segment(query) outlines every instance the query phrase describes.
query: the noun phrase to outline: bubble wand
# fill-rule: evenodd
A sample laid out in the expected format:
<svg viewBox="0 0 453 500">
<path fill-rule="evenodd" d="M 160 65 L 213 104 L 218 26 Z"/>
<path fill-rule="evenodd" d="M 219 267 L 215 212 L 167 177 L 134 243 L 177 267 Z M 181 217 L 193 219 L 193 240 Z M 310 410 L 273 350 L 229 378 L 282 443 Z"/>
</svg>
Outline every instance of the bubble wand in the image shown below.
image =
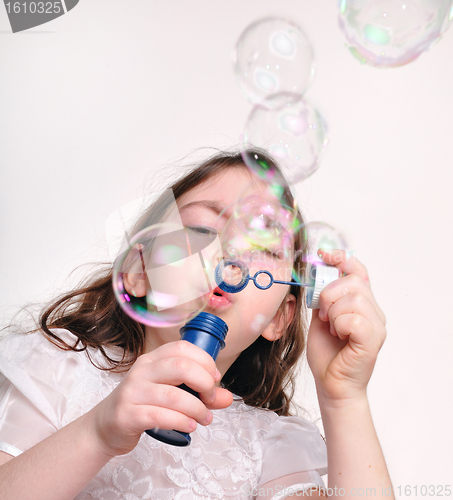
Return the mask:
<svg viewBox="0 0 453 500">
<path fill-rule="evenodd" d="M 217 284 L 220 289 L 228 293 L 237 293 L 241 291 L 248 285 L 249 281 L 253 281 L 256 287 L 262 290 L 268 289 L 274 284 L 280 284 L 307 288 L 307 306 L 312 309 L 319 309 L 319 297 L 322 290 L 331 282 L 339 278 L 341 273 L 336 267 L 327 265 L 320 263 L 313 264 L 310 270 L 308 283 L 300 283 L 293 281 L 289 282 L 280 280 L 275 280 L 270 272 L 266 270 L 260 270 L 255 273 L 254 276 L 250 276 L 248 267 L 241 259 L 225 259 L 216 266 L 215 273 L 215 279 Z M 260 276 L 268 281 L 264 284 L 259 282 Z M 235 267 L 238 271 L 234 270 Z"/>
</svg>

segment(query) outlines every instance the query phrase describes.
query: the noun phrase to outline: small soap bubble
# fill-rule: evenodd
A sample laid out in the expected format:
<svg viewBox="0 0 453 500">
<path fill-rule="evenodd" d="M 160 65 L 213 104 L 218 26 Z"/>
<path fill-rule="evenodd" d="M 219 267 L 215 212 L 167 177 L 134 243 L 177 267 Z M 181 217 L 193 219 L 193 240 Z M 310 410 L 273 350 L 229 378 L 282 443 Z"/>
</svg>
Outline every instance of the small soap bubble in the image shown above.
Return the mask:
<svg viewBox="0 0 453 500">
<path fill-rule="evenodd" d="M 255 106 L 249 116 L 243 134 L 244 151 L 257 147 L 266 150 L 275 157 L 288 184 L 294 184 L 305 179 L 315 172 L 319 166 L 328 143 L 327 127 L 323 118 L 319 112 L 305 100 L 295 100 L 294 95 L 278 94 L 268 99 L 279 104 L 274 106 Z M 250 169 L 264 180 L 274 183 L 275 169 L 266 169 L 262 163 L 252 155 L 243 156 L 244 160 Z M 278 177 L 275 182 L 279 182 Z"/>
<path fill-rule="evenodd" d="M 220 242 L 217 233 L 203 231 L 170 223 L 161 223 L 145 228 L 130 239 L 126 250 L 121 253 L 114 263 L 113 276 L 113 287 L 115 295 L 122 309 L 133 319 L 148 326 L 170 327 L 183 324 L 205 308 L 216 286 L 213 268 L 211 264 L 213 255 L 219 252 Z"/>
<path fill-rule="evenodd" d="M 290 206 L 282 197 L 283 192 L 274 186 L 264 185 L 258 190 L 255 183 L 251 183 L 240 195 L 233 208 L 234 219 L 238 228 L 246 237 L 251 242 L 265 246 L 268 244 L 279 244 L 282 240 L 287 239 L 292 237 L 292 233 L 297 226 L 297 206 L 295 200 Z"/>
<path fill-rule="evenodd" d="M 377 67 L 385 68 L 402 66 L 416 59 L 434 43 L 445 31 L 450 24 L 453 12 L 452 0 L 412 0 L 411 2 L 399 0 L 339 0 L 339 24 L 346 37 L 350 53 L 361 62 Z"/>
<path fill-rule="evenodd" d="M 267 105 L 276 104 L 272 101 L 264 101 L 267 97 L 275 93 L 284 92 L 290 92 L 301 97 L 307 89 L 314 77 L 314 60 L 312 47 L 307 37 L 300 27 L 289 21 L 277 18 L 267 18 L 255 22 L 246 28 L 239 38 L 233 53 L 233 65 L 240 86 L 248 98 L 253 104 L 260 103 Z"/>
<path fill-rule="evenodd" d="M 265 316 L 261 314 L 257 314 L 253 319 L 250 326 L 251 326 L 252 331 L 253 331 L 257 333 L 263 330 L 263 329 L 266 324 L 266 318 Z"/>
<path fill-rule="evenodd" d="M 302 261 L 308 265 L 301 265 L 293 270 L 293 278 L 299 283 L 304 283 L 307 279 L 306 273 L 310 271 L 311 266 L 324 262 L 319 252 L 320 249 L 332 253 L 335 258 L 335 251 L 342 250 L 346 252 L 347 257 L 352 255 L 345 237 L 336 229 L 330 225 L 320 221 L 314 221 L 301 225 L 296 231 L 301 231 L 302 235 L 303 247 L 301 250 L 302 254 Z"/>
<path fill-rule="evenodd" d="M 304 239 L 307 243 L 306 254 L 305 260 L 310 263 L 323 261 L 319 254 L 319 249 L 334 253 L 335 250 L 343 250 L 348 252 L 348 244 L 345 238 L 337 229 L 330 225 L 320 221 L 315 221 L 307 223 L 302 230 L 305 232 Z"/>
</svg>

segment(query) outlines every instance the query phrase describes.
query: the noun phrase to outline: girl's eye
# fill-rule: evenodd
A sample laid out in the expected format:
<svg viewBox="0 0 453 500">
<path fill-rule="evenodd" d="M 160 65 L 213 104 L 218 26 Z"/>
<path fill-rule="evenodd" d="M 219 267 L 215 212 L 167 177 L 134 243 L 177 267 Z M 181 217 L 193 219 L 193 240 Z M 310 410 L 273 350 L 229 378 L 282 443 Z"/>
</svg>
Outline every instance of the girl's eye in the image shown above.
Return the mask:
<svg viewBox="0 0 453 500">
<path fill-rule="evenodd" d="M 191 230 L 200 234 L 216 236 L 217 232 L 214 228 L 205 226 L 187 226 L 187 228 Z"/>
<path fill-rule="evenodd" d="M 267 248 L 256 246 L 255 249 L 255 251 L 261 252 L 273 258 L 278 258 L 278 255 L 271 250 Z"/>
</svg>

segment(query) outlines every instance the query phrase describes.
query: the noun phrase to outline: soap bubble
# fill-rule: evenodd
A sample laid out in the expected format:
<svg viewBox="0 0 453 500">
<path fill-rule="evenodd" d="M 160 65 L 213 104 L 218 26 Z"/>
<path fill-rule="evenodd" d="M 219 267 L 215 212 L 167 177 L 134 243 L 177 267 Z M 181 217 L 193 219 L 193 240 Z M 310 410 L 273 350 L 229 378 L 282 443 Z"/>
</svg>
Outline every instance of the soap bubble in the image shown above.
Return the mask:
<svg viewBox="0 0 453 500">
<path fill-rule="evenodd" d="M 442 34 L 446 31 L 451 24 L 453 20 L 453 1 L 451 1 L 451 5 L 448 16 L 443 26 L 442 30 Z"/>
<path fill-rule="evenodd" d="M 220 253 L 213 259 L 216 266 L 215 280 L 225 292 L 234 293 L 242 291 L 248 284 L 250 277 L 254 280 L 256 286 L 264 290 L 272 286 L 273 280 L 291 280 L 294 251 L 293 232 L 300 224 L 296 201 L 286 201 L 282 186 L 273 186 L 253 181 L 240 193 L 237 200 L 220 214 L 214 226 L 220 228 Z"/>
<path fill-rule="evenodd" d="M 260 245 L 273 244 L 288 236 L 292 236 L 293 232 L 299 225 L 297 207 L 295 200 L 288 204 L 283 196 L 284 193 L 282 185 L 264 185 L 258 190 L 256 184 L 253 182 L 242 191 L 233 207 L 233 213 L 236 225 L 249 241 Z"/>
<path fill-rule="evenodd" d="M 246 28 L 239 38 L 233 53 L 233 63 L 239 84 L 249 100 L 254 104 L 261 103 L 270 95 L 281 92 L 288 92 L 298 95 L 299 99 L 314 78 L 314 61 L 312 47 L 306 36 L 299 26 L 287 20 L 276 18 L 266 18 L 255 22 Z M 272 105 L 273 101 L 266 101 L 266 105 Z"/>
<path fill-rule="evenodd" d="M 294 253 L 293 232 L 295 224 L 286 227 L 288 214 L 284 208 L 280 211 L 275 209 L 277 205 L 256 203 L 257 198 L 244 198 L 245 209 L 229 218 L 223 227 L 220 236 L 220 248 L 219 257 L 213 260 L 218 263 L 229 261 L 239 262 L 237 266 L 228 265 L 225 269 L 225 281 L 237 285 L 239 281 L 245 278 L 244 269 L 249 271 L 252 276 L 258 271 L 269 271 L 275 279 L 290 280 Z M 263 274 L 259 282 L 268 279 Z"/>
<path fill-rule="evenodd" d="M 304 232 L 304 239 L 307 243 L 305 260 L 311 263 L 318 262 L 322 262 L 322 260 L 318 255 L 318 250 L 322 249 L 329 252 L 337 250 L 343 250 L 349 253 L 347 241 L 340 232 L 332 226 L 326 223 L 318 221 L 306 223 L 302 229 Z"/>
<path fill-rule="evenodd" d="M 256 333 L 261 332 L 264 328 L 266 325 L 266 318 L 264 315 L 260 314 L 256 314 L 250 325 L 252 330 Z"/>
<path fill-rule="evenodd" d="M 114 292 L 120 305 L 127 314 L 138 322 L 151 326 L 168 327 L 183 324 L 205 308 L 216 286 L 212 257 L 219 252 L 220 244 L 217 233 L 203 228 L 190 228 L 167 222 L 153 225 L 137 233 L 129 242 L 128 247 L 114 262 L 113 283 Z"/>
<path fill-rule="evenodd" d="M 282 193 L 287 182 L 280 171 L 273 163 L 269 162 L 267 156 L 268 156 L 267 152 L 259 151 L 258 148 L 246 149 L 242 151 L 241 155 L 248 169 L 261 180 L 269 184 L 278 194 L 278 192 Z"/>
<path fill-rule="evenodd" d="M 315 172 L 319 165 L 328 143 L 327 127 L 320 113 L 305 100 L 294 101 L 291 95 L 283 94 L 278 94 L 268 99 L 279 104 L 271 109 L 258 105 L 254 107 L 248 118 L 243 135 L 243 141 L 245 152 L 243 158 L 249 169 L 263 179 L 273 183 L 276 177 L 278 183 L 278 175 L 272 167 L 263 175 L 263 167 L 256 155 L 250 154 L 246 151 L 255 147 L 264 149 L 274 156 L 278 162 L 284 177 L 289 184 L 294 184 L 305 179 Z"/>
<path fill-rule="evenodd" d="M 300 251 L 302 252 L 302 261 L 309 266 L 300 265 L 299 269 L 294 269 L 293 277 L 297 283 L 305 283 L 308 279 L 306 273 L 309 273 L 312 266 L 317 264 L 323 262 L 322 258 L 318 255 L 318 250 L 321 249 L 332 253 L 335 259 L 335 250 L 344 250 L 348 258 L 352 253 L 348 247 L 348 243 L 342 234 L 336 229 L 330 225 L 320 221 L 313 221 L 300 226 L 296 231 L 301 231 L 304 245 Z"/>
<path fill-rule="evenodd" d="M 350 52 L 362 63 L 366 63 L 376 67 L 398 67 L 415 60 L 435 42 L 447 28 L 453 16 L 453 0 L 339 0 L 339 24 L 346 37 Z"/>
</svg>

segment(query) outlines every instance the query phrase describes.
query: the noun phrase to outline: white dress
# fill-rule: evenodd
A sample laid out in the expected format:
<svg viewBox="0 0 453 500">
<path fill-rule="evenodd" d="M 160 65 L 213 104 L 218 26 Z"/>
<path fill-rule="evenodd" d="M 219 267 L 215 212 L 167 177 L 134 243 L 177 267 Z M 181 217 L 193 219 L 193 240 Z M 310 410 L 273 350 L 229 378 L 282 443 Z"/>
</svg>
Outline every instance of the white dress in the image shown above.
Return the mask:
<svg viewBox="0 0 453 500">
<path fill-rule="evenodd" d="M 75 498 L 81 500 L 100 499 L 104 500 L 175 499 L 181 500 L 206 499 L 249 499 L 254 497 L 260 489 L 271 484 L 276 498 L 285 498 L 285 490 L 301 491 L 311 486 L 325 487 L 321 476 L 327 473 L 327 457 L 325 444 L 316 425 L 299 417 L 280 417 L 270 410 L 253 408 L 235 400 L 229 408 L 213 411 L 214 418 L 210 426 L 199 425 L 191 435 L 192 443 L 187 447 L 179 447 L 163 444 L 144 433 L 135 449 L 131 453 L 113 458 Z M 85 352 L 79 353 L 59 349 L 38 332 L 30 334 L 10 333 L 0 339 L 0 450 L 13 456 L 17 456 L 88 411 L 109 394 L 120 382 L 124 375 L 98 370 L 89 360 Z M 64 330 L 54 330 L 58 335 L 71 342 L 76 337 Z M 98 351 L 89 350 L 95 360 L 102 362 L 103 358 Z M 304 473 L 296 476 L 287 476 L 295 473 Z"/>
</svg>

